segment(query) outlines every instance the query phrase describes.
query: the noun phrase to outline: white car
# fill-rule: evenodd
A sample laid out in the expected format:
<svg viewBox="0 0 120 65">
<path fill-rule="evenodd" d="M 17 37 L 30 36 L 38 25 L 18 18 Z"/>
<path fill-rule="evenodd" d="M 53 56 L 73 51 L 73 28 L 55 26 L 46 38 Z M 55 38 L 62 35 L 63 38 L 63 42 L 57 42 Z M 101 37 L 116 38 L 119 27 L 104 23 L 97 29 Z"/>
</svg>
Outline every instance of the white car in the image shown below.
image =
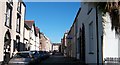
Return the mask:
<svg viewBox="0 0 120 65">
<path fill-rule="evenodd" d="M 9 61 L 8 65 L 26 65 L 33 60 L 33 57 L 31 52 L 29 51 L 23 51 L 16 53 L 13 58 Z"/>
</svg>

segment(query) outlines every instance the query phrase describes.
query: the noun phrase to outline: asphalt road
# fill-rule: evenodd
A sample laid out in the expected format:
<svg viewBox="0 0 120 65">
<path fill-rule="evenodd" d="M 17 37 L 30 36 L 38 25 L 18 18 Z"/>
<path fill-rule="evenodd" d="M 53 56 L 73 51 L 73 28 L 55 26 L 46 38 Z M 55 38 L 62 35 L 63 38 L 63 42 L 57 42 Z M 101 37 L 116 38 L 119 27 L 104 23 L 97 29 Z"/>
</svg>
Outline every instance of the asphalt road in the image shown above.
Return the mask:
<svg viewBox="0 0 120 65">
<path fill-rule="evenodd" d="M 76 61 L 73 59 L 65 57 L 61 54 L 59 53 L 55 53 L 57 54 L 53 55 L 46 59 L 38 63 L 33 64 L 36 65 L 83 65 L 81 63 Z"/>
</svg>

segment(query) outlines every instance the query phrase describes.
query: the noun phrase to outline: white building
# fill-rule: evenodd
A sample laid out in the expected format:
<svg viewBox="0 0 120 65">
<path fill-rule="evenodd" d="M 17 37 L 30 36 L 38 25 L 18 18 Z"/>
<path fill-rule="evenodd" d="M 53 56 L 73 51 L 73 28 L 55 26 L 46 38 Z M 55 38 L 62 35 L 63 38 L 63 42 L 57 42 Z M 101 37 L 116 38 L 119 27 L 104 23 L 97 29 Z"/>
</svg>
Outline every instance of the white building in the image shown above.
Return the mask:
<svg viewBox="0 0 120 65">
<path fill-rule="evenodd" d="M 23 36 L 24 20 L 26 6 L 25 6 L 24 2 L 18 2 L 18 0 L 13 0 L 12 0 L 14 2 L 11 2 L 11 0 L 7 0 L 4 0 L 4 2 L 0 2 L 0 18 L 1 16 L 0 20 L 1 24 L 0 25 L 0 31 L 1 29 L 0 36 L 1 34 L 0 39 L 0 57 L 1 55 L 0 60 L 0 64 L 3 60 L 5 63 L 9 61 L 10 57 L 12 57 L 14 53 L 14 52 L 24 50 Z M 22 0 L 19 0 L 20 1 Z"/>
<path fill-rule="evenodd" d="M 30 33 L 30 40 L 29 38 L 30 43 L 29 41 L 30 47 L 30 51 L 35 50 L 36 50 L 36 36 L 37 36 L 35 28 L 35 24 L 33 20 L 26 20 L 25 23 L 31 28 Z"/>
<path fill-rule="evenodd" d="M 105 59 L 108 59 L 109 58 L 110 59 L 110 58 L 114 58 L 115 59 L 115 58 L 119 58 L 119 44 L 120 44 L 120 38 L 119 35 L 118 35 L 115 33 L 115 29 L 111 30 L 111 27 L 112 25 L 111 25 L 111 20 L 110 20 L 110 17 L 108 13 L 106 14 L 106 16 L 103 17 L 106 22 L 104 23 L 105 26 L 104 26 L 104 34 L 103 34 L 103 60 L 105 62 L 109 61 Z M 106 60 L 106 61 L 105 60 Z"/>
<path fill-rule="evenodd" d="M 101 13 L 100 14 L 99 10 L 96 9 L 96 3 L 92 3 L 86 2 L 88 3 L 81 3 L 81 7 L 80 12 L 77 18 L 78 20 L 78 27 L 77 38 L 80 39 L 81 37 L 81 41 L 79 41 L 78 43 L 79 46 L 79 42 L 80 42 L 80 49 L 84 49 L 80 51 L 81 52 L 77 54 L 79 54 L 82 61 L 88 64 L 91 63 L 102 63 L 102 40 L 101 42 L 103 34 L 102 18 Z M 98 51 L 99 49 L 99 53 Z"/>
<path fill-rule="evenodd" d="M 36 46 L 35 50 L 39 51 L 40 47 L 40 29 L 37 27 L 35 27 L 36 31 L 36 35 L 37 33 L 36 37 L 35 48 Z"/>
<path fill-rule="evenodd" d="M 42 33 L 40 35 L 40 40 L 41 50 L 44 51 L 51 51 L 52 49 L 52 47 L 51 40 Z"/>
<path fill-rule="evenodd" d="M 48 51 L 48 52 L 52 50 L 52 45 L 50 40 L 47 36 L 46 39 L 47 37 L 46 44 L 46 51 Z"/>
<path fill-rule="evenodd" d="M 60 43 L 52 43 L 52 50 L 55 51 L 59 52 Z"/>
<path fill-rule="evenodd" d="M 82 4 L 81 2 L 81 6 L 80 11 L 77 17 L 76 16 L 77 23 L 78 21 L 77 26 L 78 29 L 77 34 L 77 52 L 79 51 L 81 52 L 77 53 L 77 58 L 79 57 L 81 60 L 82 61 L 88 64 L 93 63 L 104 63 L 102 62 L 109 58 L 118 58 L 119 56 L 118 49 L 120 48 L 118 48 L 120 41 L 119 34 L 118 36 L 115 32 L 115 29 L 111 30 L 111 24 L 110 17 L 107 12 L 106 16 L 102 16 L 102 15 L 101 11 L 97 8 L 98 6 L 97 7 L 96 3 L 83 2 Z M 103 24 L 103 20 L 104 18 L 105 22 Z"/>
<path fill-rule="evenodd" d="M 30 32 L 31 28 L 25 23 L 24 24 L 24 43 L 26 44 L 25 48 L 27 49 L 24 50 L 30 50 Z"/>
</svg>

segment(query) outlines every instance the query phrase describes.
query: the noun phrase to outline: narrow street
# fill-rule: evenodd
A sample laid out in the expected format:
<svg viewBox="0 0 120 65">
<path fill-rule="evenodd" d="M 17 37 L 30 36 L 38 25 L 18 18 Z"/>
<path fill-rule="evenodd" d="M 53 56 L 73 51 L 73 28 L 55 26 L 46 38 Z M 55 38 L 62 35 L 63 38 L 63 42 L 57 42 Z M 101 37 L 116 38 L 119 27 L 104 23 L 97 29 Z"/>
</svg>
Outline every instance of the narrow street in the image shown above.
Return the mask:
<svg viewBox="0 0 120 65">
<path fill-rule="evenodd" d="M 48 64 L 57 65 L 94 65 L 108 65 L 112 63 L 114 65 L 120 65 L 120 54 L 118 54 L 120 50 L 119 51 L 120 43 L 120 0 L 67 0 L 0 0 L 0 30 L 1 30 L 0 35 L 0 65 L 50 65 Z"/>
<path fill-rule="evenodd" d="M 57 65 L 67 65 L 65 64 L 70 65 L 83 65 L 81 63 L 73 59 L 65 57 L 61 54 L 60 53 L 56 53 L 56 54 L 49 57 L 49 58 L 42 61 L 38 63 L 34 63 L 37 65 L 50 65 L 48 64 Z"/>
</svg>

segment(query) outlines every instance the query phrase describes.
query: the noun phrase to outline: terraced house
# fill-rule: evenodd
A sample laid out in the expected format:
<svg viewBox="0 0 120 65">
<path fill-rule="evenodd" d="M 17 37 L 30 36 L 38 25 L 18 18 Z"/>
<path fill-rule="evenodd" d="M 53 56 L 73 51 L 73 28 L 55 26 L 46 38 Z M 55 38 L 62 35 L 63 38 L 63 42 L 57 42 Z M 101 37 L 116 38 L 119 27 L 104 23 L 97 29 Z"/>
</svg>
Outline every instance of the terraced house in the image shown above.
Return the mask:
<svg viewBox="0 0 120 65">
<path fill-rule="evenodd" d="M 25 47 L 27 48 L 24 50 L 30 50 L 30 32 L 31 28 L 24 22 L 24 43 L 27 45 Z"/>
<path fill-rule="evenodd" d="M 29 50 L 32 50 L 30 51 L 35 50 L 39 50 L 39 45 L 38 47 L 39 43 L 39 32 L 40 32 L 38 28 L 34 26 L 36 25 L 35 24 L 34 20 L 26 20 L 25 23 L 30 29 L 29 32 L 30 33 L 25 35 L 29 36 Z"/>
<path fill-rule="evenodd" d="M 35 27 L 36 33 L 36 39 L 35 46 L 36 46 L 35 50 L 39 51 L 40 49 L 40 29 L 37 27 Z"/>
<path fill-rule="evenodd" d="M 40 50 L 43 51 L 48 51 L 48 52 L 52 50 L 52 44 L 50 40 L 46 35 L 45 37 L 45 34 L 41 32 L 40 35 Z"/>
<path fill-rule="evenodd" d="M 119 48 L 118 48 L 120 41 L 119 33 L 118 35 L 116 32 L 116 27 L 118 27 L 117 30 L 118 32 L 119 28 L 118 24 L 113 24 L 112 20 L 109 18 L 111 18 L 109 14 L 107 12 L 103 17 L 102 13 L 103 14 L 99 7 L 100 7 L 100 4 L 98 3 L 86 2 L 82 2 L 78 12 L 72 25 L 68 33 L 67 34 L 67 39 L 66 37 L 67 43 L 67 56 L 70 57 L 77 59 L 83 62 L 84 63 L 89 64 L 94 63 L 98 64 L 101 63 L 105 63 L 111 60 L 109 59 L 112 58 L 119 58 L 119 52 L 118 54 Z M 116 25 L 114 29 L 113 26 L 113 25 Z M 113 59 L 112 61 L 114 61 Z"/>
<path fill-rule="evenodd" d="M 26 7 L 23 1 L 22 3 L 22 0 L 4 0 L 4 2 L 0 2 L 0 24 L 1 22 L 0 27 L 0 31 L 1 29 L 0 36 L 1 34 L 0 39 L 0 57 L 1 55 L 0 59 L 0 63 L 7 63 L 9 60 L 17 50 L 18 51 L 24 50 L 25 43 L 24 45 L 23 40 L 23 31 L 24 25 L 25 13 Z"/>
</svg>

